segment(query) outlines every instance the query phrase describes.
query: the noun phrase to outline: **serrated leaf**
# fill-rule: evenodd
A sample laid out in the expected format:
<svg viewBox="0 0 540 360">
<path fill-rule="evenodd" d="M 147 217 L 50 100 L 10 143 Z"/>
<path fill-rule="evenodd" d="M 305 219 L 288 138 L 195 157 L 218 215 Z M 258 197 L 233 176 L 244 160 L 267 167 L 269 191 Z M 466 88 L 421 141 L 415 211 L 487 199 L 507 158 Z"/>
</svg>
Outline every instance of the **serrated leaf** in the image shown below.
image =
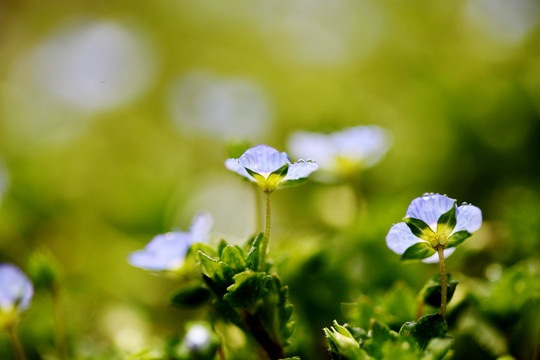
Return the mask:
<svg viewBox="0 0 540 360">
<path fill-rule="evenodd" d="M 223 251 L 228 244 L 226 240 L 222 239 L 221 239 L 218 245 L 218 254 L 220 258 L 223 252 Z"/>
<path fill-rule="evenodd" d="M 215 258 L 219 256 L 215 249 L 211 246 L 207 244 L 203 243 L 195 243 L 190 247 L 189 252 L 193 252 L 196 256 L 200 250 L 201 251 L 211 258 Z"/>
<path fill-rule="evenodd" d="M 431 247 L 431 245 L 424 241 L 420 241 L 406 249 L 401 258 L 401 261 L 412 260 L 420 260 L 425 259 L 431 256 L 437 252 Z"/>
<path fill-rule="evenodd" d="M 226 290 L 233 282 L 234 271 L 227 265 L 215 259 L 200 251 L 198 253 L 198 258 L 201 266 L 201 270 L 203 273 L 203 279 L 210 289 L 219 297 L 223 296 L 225 294 Z"/>
<path fill-rule="evenodd" d="M 437 234 L 442 235 L 447 235 L 451 233 L 455 226 L 457 222 L 456 213 L 456 206 L 455 201 L 450 209 L 439 217 L 437 224 Z"/>
<path fill-rule="evenodd" d="M 441 280 L 439 274 L 435 274 L 432 278 L 430 278 L 421 291 L 422 297 L 424 302 L 429 305 L 435 307 L 440 307 L 441 299 Z M 455 291 L 458 281 L 450 276 L 452 274 L 446 274 L 447 280 L 447 304 L 451 300 Z"/>
<path fill-rule="evenodd" d="M 211 257 L 205 253 L 199 250 L 198 254 L 198 258 L 200 262 L 202 272 L 208 277 L 213 280 L 223 279 L 223 273 L 222 268 L 218 260 Z"/>
<path fill-rule="evenodd" d="M 252 270 L 256 271 L 259 267 L 260 252 L 260 248 L 264 235 L 263 233 L 259 233 L 255 238 L 252 245 L 247 257 L 247 267 Z"/>
<path fill-rule="evenodd" d="M 228 245 L 223 249 L 221 256 L 221 261 L 230 267 L 234 272 L 234 273 L 238 273 L 242 272 L 246 270 L 246 262 L 244 259 L 244 255 L 242 250 L 237 247 L 233 247 Z"/>
<path fill-rule="evenodd" d="M 187 285 L 178 290 L 171 296 L 170 300 L 171 304 L 177 307 L 186 308 L 195 308 L 200 306 L 206 303 L 211 299 L 212 295 L 209 289 L 205 287 L 200 283 L 196 283 Z"/>
<path fill-rule="evenodd" d="M 234 284 L 233 284 L 227 288 L 227 293 L 224 295 L 223 299 L 234 308 L 244 309 L 251 312 L 255 310 L 259 302 L 266 293 L 267 292 L 266 283 L 268 281 L 268 277 L 265 273 L 255 272 L 250 270 L 234 275 Z"/>
<path fill-rule="evenodd" d="M 293 311 L 293 307 L 288 300 L 288 287 L 283 285 L 280 278 L 277 274 L 272 274 L 268 283 L 267 284 L 268 292 L 263 300 L 260 316 L 263 324 L 273 338 L 284 346 L 288 345 L 288 341 L 294 330 L 294 323 L 291 319 Z"/>
<path fill-rule="evenodd" d="M 419 219 L 411 218 L 405 218 L 404 221 L 414 235 L 424 240 L 429 241 L 429 238 L 435 236 L 435 234 L 431 228 L 423 221 Z"/>
<path fill-rule="evenodd" d="M 447 242 L 446 248 L 456 247 L 456 246 L 460 244 L 466 239 L 472 235 L 472 234 L 465 230 L 463 230 L 455 233 L 450 236 Z"/>
</svg>

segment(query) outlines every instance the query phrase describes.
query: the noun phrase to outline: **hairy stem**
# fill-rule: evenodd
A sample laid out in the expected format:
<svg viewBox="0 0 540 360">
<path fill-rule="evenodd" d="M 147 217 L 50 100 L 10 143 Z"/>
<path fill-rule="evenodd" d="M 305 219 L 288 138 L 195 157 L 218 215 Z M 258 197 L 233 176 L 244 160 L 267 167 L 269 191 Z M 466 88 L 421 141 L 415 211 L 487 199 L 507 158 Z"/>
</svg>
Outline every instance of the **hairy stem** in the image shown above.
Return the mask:
<svg viewBox="0 0 540 360">
<path fill-rule="evenodd" d="M 447 282 L 445 262 L 444 255 L 443 250 L 444 252 L 444 246 L 438 246 L 437 249 L 439 260 L 441 279 L 441 302 L 440 313 L 444 318 L 446 314 L 447 294 Z"/>
<path fill-rule="evenodd" d="M 255 204 L 255 232 L 258 233 L 262 229 L 261 212 L 262 205 L 260 192 L 260 188 L 257 184 L 253 184 Z"/>
<path fill-rule="evenodd" d="M 266 191 L 266 207 L 265 224 L 264 235 L 261 246 L 260 260 L 259 265 L 259 270 L 263 270 L 265 266 L 266 256 L 268 249 L 268 245 L 270 236 L 271 222 L 271 204 L 270 199 L 271 193 Z"/>
<path fill-rule="evenodd" d="M 9 327 L 8 332 L 14 355 L 16 360 L 26 360 L 26 357 L 25 352 L 19 337 L 16 330 L 16 326 L 13 326 Z"/>
</svg>

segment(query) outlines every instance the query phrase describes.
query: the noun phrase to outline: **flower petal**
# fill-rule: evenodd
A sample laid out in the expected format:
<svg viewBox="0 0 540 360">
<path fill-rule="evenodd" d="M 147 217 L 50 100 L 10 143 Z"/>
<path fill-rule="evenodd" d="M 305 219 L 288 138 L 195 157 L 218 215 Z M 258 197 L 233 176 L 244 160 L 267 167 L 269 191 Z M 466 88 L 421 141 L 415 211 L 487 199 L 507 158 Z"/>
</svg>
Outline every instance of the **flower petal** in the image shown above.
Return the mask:
<svg viewBox="0 0 540 360">
<path fill-rule="evenodd" d="M 392 226 L 389 232 L 386 237 L 386 241 L 387 245 L 391 250 L 400 255 L 404 253 L 406 249 L 418 242 L 424 241 L 414 235 L 413 235 L 411 231 L 405 222 L 401 222 Z"/>
<path fill-rule="evenodd" d="M 425 263 L 437 263 L 439 262 L 438 253 L 437 253 L 427 258 L 423 260 L 421 260 Z M 454 252 L 456 248 L 454 247 L 453 248 L 445 249 L 443 252 L 445 260 L 448 256 L 449 256 Z"/>
<path fill-rule="evenodd" d="M 210 231 L 212 227 L 213 223 L 213 219 L 210 213 L 205 211 L 201 211 L 194 215 L 190 228 L 191 242 L 194 243 L 200 242 L 205 243 L 209 241 L 210 235 Z"/>
<path fill-rule="evenodd" d="M 191 245 L 191 236 L 183 232 L 171 232 L 154 237 L 143 249 L 130 254 L 128 260 L 131 265 L 140 268 L 153 271 L 160 271 L 173 270 L 179 267 L 183 264 L 186 255 Z"/>
<path fill-rule="evenodd" d="M 457 222 L 452 234 L 462 230 L 466 230 L 471 233 L 479 229 L 482 223 L 482 215 L 481 211 L 478 207 L 471 205 L 463 205 L 458 207 L 456 212 Z"/>
<path fill-rule="evenodd" d="M 243 176 L 251 181 L 256 182 L 256 180 L 246 171 L 245 167 L 241 165 L 238 159 L 227 159 L 225 162 L 225 167 L 229 170 L 233 171 L 242 176 Z"/>
<path fill-rule="evenodd" d="M 269 146 L 261 144 L 247 150 L 238 160 L 240 165 L 266 177 L 271 173 L 286 164 L 290 162 L 288 155 L 284 152 L 281 152 Z"/>
<path fill-rule="evenodd" d="M 287 174 L 282 181 L 295 180 L 308 177 L 313 171 L 317 170 L 319 166 L 316 162 L 312 161 L 305 161 L 301 160 L 294 163 L 289 166 Z"/>
<path fill-rule="evenodd" d="M 17 305 L 19 310 L 23 310 L 29 307 L 31 299 L 33 295 L 33 285 L 26 275 L 17 267 L 11 264 L 5 263 L 0 264 L 0 309 L 8 310 Z"/>
<path fill-rule="evenodd" d="M 422 220 L 431 227 L 435 233 L 437 230 L 437 222 L 440 216 L 448 211 L 455 202 L 455 199 L 450 198 L 445 195 L 435 194 L 426 194 L 424 196 L 414 199 L 409 206 L 406 213 L 406 218 L 413 218 Z"/>
</svg>

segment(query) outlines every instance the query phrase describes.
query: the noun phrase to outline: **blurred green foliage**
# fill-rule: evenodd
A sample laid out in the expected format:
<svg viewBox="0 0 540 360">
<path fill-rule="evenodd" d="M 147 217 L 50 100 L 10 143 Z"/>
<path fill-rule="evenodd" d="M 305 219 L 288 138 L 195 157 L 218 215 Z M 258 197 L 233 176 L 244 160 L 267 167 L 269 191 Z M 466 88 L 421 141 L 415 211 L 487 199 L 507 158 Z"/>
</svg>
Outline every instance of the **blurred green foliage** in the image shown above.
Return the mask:
<svg viewBox="0 0 540 360">
<path fill-rule="evenodd" d="M 0 3 L 0 160 L 4 181 L 0 181 L 0 260 L 17 264 L 46 289 L 60 272 L 72 359 L 112 359 L 159 347 L 182 331 L 186 322 L 206 318 L 206 311 L 171 308 L 167 299 L 183 280 L 157 278 L 127 265 L 126 254 L 144 246 L 153 236 L 176 228 L 185 229 L 195 210 L 208 209 L 215 217 L 214 233 L 240 244 L 255 232 L 253 189 L 223 168 L 229 153 L 240 154 L 248 144 L 266 143 L 284 151 L 287 138 L 295 130 L 330 131 L 359 124 L 376 124 L 389 129 L 394 137 L 393 147 L 380 164 L 360 175 L 363 200 L 357 201 L 354 186 L 311 183 L 274 194 L 274 228 L 270 254 L 295 306 L 296 331 L 287 352 L 305 359 L 329 359 L 322 330 L 335 319 L 368 329 L 371 316 L 390 325 L 394 331 L 405 321 L 415 321 L 415 295 L 437 271 L 436 265 L 402 264 L 383 241 L 391 225 L 400 221 L 411 199 L 431 190 L 480 206 L 485 220 L 481 229 L 447 260 L 447 266 L 460 282 L 449 305 L 448 325 L 457 358 L 494 359 L 507 353 L 520 360 L 539 355 L 540 181 L 540 122 L 539 9 L 534 1 L 522 0 L 505 9 L 501 1 L 462 0 L 453 2 L 393 1 L 232 1 L 202 0 L 174 1 L 27 1 L 5 0 Z M 147 68 L 134 70 L 118 90 L 134 89 L 137 71 L 149 71 L 146 86 L 108 107 L 88 107 L 83 97 L 65 92 L 76 79 L 61 78 L 48 89 L 41 81 L 35 51 L 73 24 L 104 23 L 120 25 L 144 44 Z M 270 109 L 250 135 L 237 125 L 238 136 L 232 136 L 220 117 L 213 131 L 197 128 L 197 118 L 173 119 L 169 104 L 175 82 L 198 70 L 212 74 L 214 81 L 244 80 L 261 90 Z M 22 339 L 31 360 L 55 357 L 53 307 L 49 294 L 38 290 L 21 324 Z M 77 70 L 89 76 L 82 79 L 115 89 L 115 72 L 97 82 L 102 57 Z M 242 351 L 245 338 L 228 328 L 226 339 L 239 360 L 250 357 Z M 357 303 L 356 311 L 370 315 L 355 318 L 341 312 L 341 303 Z M 0 335 L 0 358 L 11 358 L 7 336 Z M 51 264 L 33 255 L 37 249 L 53 256 Z M 131 358 L 155 358 L 153 352 Z M 130 63 L 115 65 L 129 70 Z M 386 347 L 388 354 L 400 350 Z"/>
</svg>

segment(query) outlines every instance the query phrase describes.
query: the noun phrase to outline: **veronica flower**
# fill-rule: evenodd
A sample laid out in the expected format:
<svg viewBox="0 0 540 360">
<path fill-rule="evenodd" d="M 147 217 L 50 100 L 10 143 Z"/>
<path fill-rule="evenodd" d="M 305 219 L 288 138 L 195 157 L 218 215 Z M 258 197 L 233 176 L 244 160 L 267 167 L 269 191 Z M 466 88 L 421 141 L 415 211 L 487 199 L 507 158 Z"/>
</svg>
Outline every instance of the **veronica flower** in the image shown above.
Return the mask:
<svg viewBox="0 0 540 360">
<path fill-rule="evenodd" d="M 237 159 L 226 159 L 225 164 L 226 168 L 235 172 L 253 182 L 258 184 L 266 193 L 271 193 L 279 187 L 294 184 L 308 177 L 314 171 L 318 169 L 318 164 L 311 160 L 300 160 L 294 163 L 291 162 L 287 153 L 279 151 L 267 145 L 258 145 L 247 150 Z"/>
<path fill-rule="evenodd" d="M 13 320 L 15 320 L 20 313 L 29 307 L 31 299 L 33 295 L 33 285 L 26 275 L 17 267 L 11 264 L 3 263 L 0 266 L 0 325 L 10 325 Z"/>
<path fill-rule="evenodd" d="M 447 280 L 445 258 L 453 253 L 456 246 L 472 235 L 472 233 L 480 228 L 482 221 L 482 215 L 480 209 L 472 205 L 464 204 L 458 207 L 455 200 L 439 194 L 428 193 L 412 201 L 408 208 L 403 222 L 393 225 L 386 238 L 387 244 L 390 249 L 398 254 L 402 255 L 402 260 L 422 260 L 429 263 L 434 262 L 439 262 L 441 281 L 441 291 L 440 314 L 444 317 L 446 313 L 447 297 Z"/>
<path fill-rule="evenodd" d="M 212 218 L 210 214 L 205 212 L 201 212 L 196 214 L 192 222 L 189 232 L 171 232 L 155 236 L 145 247 L 143 250 L 135 251 L 129 255 L 128 261 L 132 266 L 152 271 L 177 271 L 183 266 L 187 254 L 192 244 L 200 242 L 207 242 L 212 224 Z"/>
<path fill-rule="evenodd" d="M 384 129 L 377 126 L 356 126 L 329 134 L 306 132 L 301 131 L 295 133 L 290 137 L 288 145 L 294 155 L 300 157 L 311 156 L 316 159 L 322 171 L 331 174 L 349 175 L 362 169 L 370 167 L 376 164 L 385 154 L 388 150 L 391 144 L 391 135 Z"/>
<path fill-rule="evenodd" d="M 403 222 L 393 225 L 386 238 L 387 246 L 396 253 L 402 255 L 402 259 L 420 259 L 428 263 L 438 262 L 437 249 L 442 247 L 445 258 L 454 252 L 455 248 L 481 226 L 482 216 L 480 209 L 476 206 L 464 204 L 458 207 L 455 200 L 441 194 L 425 194 L 413 200 L 408 208 Z"/>
</svg>

